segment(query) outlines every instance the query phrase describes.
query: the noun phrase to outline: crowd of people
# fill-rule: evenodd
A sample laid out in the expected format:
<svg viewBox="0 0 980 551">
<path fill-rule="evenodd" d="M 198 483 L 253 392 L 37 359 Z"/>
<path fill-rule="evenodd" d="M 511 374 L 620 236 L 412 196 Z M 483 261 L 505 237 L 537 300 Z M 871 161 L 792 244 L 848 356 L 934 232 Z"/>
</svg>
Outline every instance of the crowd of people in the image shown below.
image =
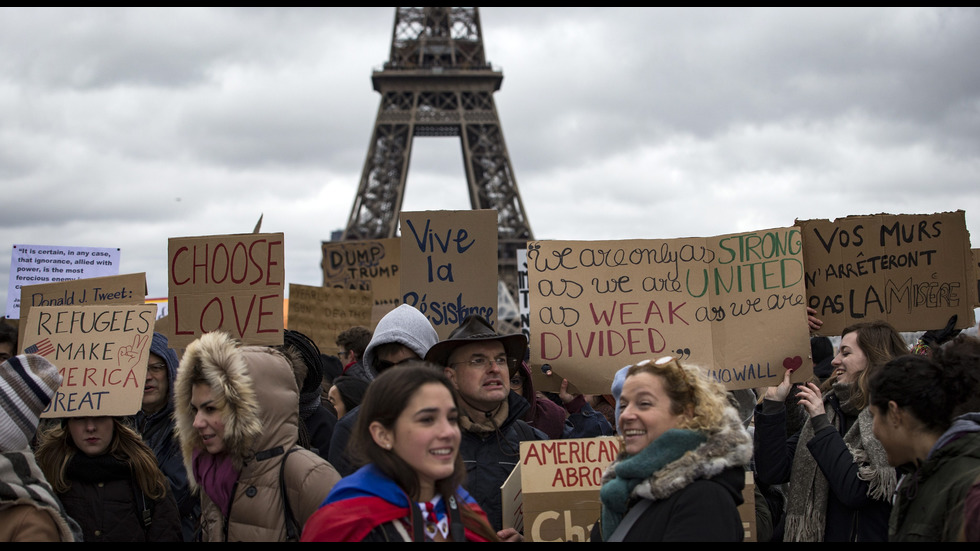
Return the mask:
<svg viewBox="0 0 980 551">
<path fill-rule="evenodd" d="M 405 303 L 388 312 L 373 328 L 353 327 L 338 334 L 335 353 L 327 354 L 303 333 L 286 329 L 282 346 L 247 345 L 220 331 L 204 334 L 178 353 L 159 332 L 152 339 L 140 412 L 132 416 L 40 419 L 62 381 L 56 366 L 38 354 L 16 354 L 16 331 L 0 330 L 0 541 L 525 541 L 524 534 L 504 518 L 501 488 L 520 460 L 520 442 L 606 436 L 620 439 L 620 454 L 603 472 L 591 541 L 744 541 L 746 491 L 754 492 L 754 534 L 757 541 L 980 541 L 980 339 L 948 328 L 927 332 L 913 348 L 887 323 L 873 320 L 844 328 L 836 351 L 826 336 L 812 339 L 813 380 L 794 384 L 789 369 L 776 387 L 732 391 L 704 376 L 701 368 L 675 356 L 653 357 L 617 371 L 608 395 L 571 395 L 567 379 L 556 393 L 534 390 L 526 336 L 499 332 L 482 316 L 468 316 L 441 341 L 427 317 Z M 816 332 L 822 323 L 811 309 L 806 322 Z"/>
</svg>

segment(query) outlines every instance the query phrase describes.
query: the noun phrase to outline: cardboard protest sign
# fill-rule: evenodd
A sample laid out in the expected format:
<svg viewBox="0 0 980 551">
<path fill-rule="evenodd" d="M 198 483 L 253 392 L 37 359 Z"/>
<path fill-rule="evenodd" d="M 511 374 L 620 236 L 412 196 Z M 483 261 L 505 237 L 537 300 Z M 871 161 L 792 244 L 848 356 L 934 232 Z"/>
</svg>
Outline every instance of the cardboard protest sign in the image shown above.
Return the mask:
<svg viewBox="0 0 980 551">
<path fill-rule="evenodd" d="M 26 317 L 26 312 L 21 312 L 21 287 L 28 285 L 71 281 L 81 279 L 117 275 L 119 271 L 120 248 L 75 247 L 40 245 L 16 245 L 12 248 L 6 317 L 12 319 Z"/>
<path fill-rule="evenodd" d="M 285 293 L 284 274 L 284 237 L 282 233 L 264 234 L 254 233 L 197 237 L 171 238 L 168 247 L 169 315 L 172 328 L 171 347 L 183 348 L 206 332 L 222 330 L 245 343 L 259 345 L 282 345 L 284 327 L 283 302 Z"/>
<path fill-rule="evenodd" d="M 116 305 L 103 304 L 87 306 L 39 306 L 31 309 L 26 320 L 23 353 L 41 354 L 58 368 L 63 380 L 51 403 L 41 416 L 47 418 L 90 416 L 122 416 L 134 414 L 140 409 L 155 321 L 156 306 L 124 304 Z"/>
<path fill-rule="evenodd" d="M 530 324 L 532 377 L 536 388 L 554 391 L 565 377 L 578 394 L 608 394 L 616 371 L 627 365 L 668 355 L 704 368 L 706 374 L 725 384 L 730 390 L 774 385 L 781 381 L 785 369 L 794 369 L 794 381 L 802 381 L 812 373 L 804 294 L 802 248 L 799 228 L 780 228 L 706 238 L 606 241 L 529 241 L 527 257 L 531 314 Z M 539 367 L 547 363 L 558 377 L 544 377 Z"/>
<path fill-rule="evenodd" d="M 401 303 L 399 270 L 401 251 L 401 241 L 399 237 L 375 240 L 328 242 L 322 242 L 322 252 L 323 286 L 346 289 L 371 290 L 373 295 L 372 323 L 364 325 L 373 329 L 382 317 Z"/>
<path fill-rule="evenodd" d="M 521 491 L 521 473 L 520 464 L 518 463 L 507 478 L 501 487 L 502 507 L 502 524 L 504 528 L 513 528 L 523 534 L 524 530 L 523 518 L 523 497 Z"/>
<path fill-rule="evenodd" d="M 138 273 L 79 279 L 59 282 L 22 286 L 21 312 L 26 320 L 31 308 L 39 306 L 84 306 L 98 304 L 143 304 L 147 291 L 145 272 Z M 20 329 L 20 342 L 23 342 L 25 327 L 22 323 Z"/>
<path fill-rule="evenodd" d="M 497 214 L 495 210 L 468 210 L 464 211 L 440 211 L 402 212 L 399 216 L 401 231 L 401 249 L 400 288 L 403 302 L 416 308 L 425 315 L 433 325 L 440 339 L 445 339 L 469 314 L 477 314 L 488 320 L 496 328 L 497 316 L 498 290 Z"/>
<path fill-rule="evenodd" d="M 519 249 L 516 251 L 517 259 L 518 301 L 520 327 L 522 332 L 530 341 L 530 331 L 529 327 L 530 323 L 529 286 L 528 280 L 527 257 L 527 249 Z"/>
<path fill-rule="evenodd" d="M 737 507 L 739 515 L 744 529 L 743 542 L 754 542 L 758 541 L 757 532 L 758 526 L 757 520 L 754 476 L 752 470 L 746 470 L 745 477 L 745 486 L 742 491 L 743 503 Z"/>
<path fill-rule="evenodd" d="M 973 305 L 980 308 L 980 249 L 972 249 L 973 264 L 974 270 L 974 278 L 976 281 L 976 285 L 977 299 Z"/>
<path fill-rule="evenodd" d="M 373 303 L 371 290 L 362 290 L 289 284 L 289 312 L 287 324 L 288 329 L 300 332 L 312 339 L 323 353 L 332 354 L 336 347 L 336 336 L 341 332 L 353 326 L 370 327 Z"/>
<path fill-rule="evenodd" d="M 593 524 L 601 517 L 599 493 L 603 471 L 617 458 L 621 441 L 615 437 L 596 437 L 594 438 L 547 440 L 522 442 L 520 448 L 521 460 L 518 468 L 520 473 L 523 522 L 525 541 L 546 542 L 589 541 Z"/>
<path fill-rule="evenodd" d="M 945 327 L 952 314 L 957 316 L 956 328 L 967 328 L 974 324 L 973 306 L 976 302 L 975 278 L 964 211 L 934 214 L 849 216 L 841 219 L 796 221 L 803 233 L 807 301 L 824 323 L 819 333 L 826 335 L 839 335 L 843 328 L 856 322 L 877 320 L 886 321 L 899 331 L 919 331 Z"/>
</svg>

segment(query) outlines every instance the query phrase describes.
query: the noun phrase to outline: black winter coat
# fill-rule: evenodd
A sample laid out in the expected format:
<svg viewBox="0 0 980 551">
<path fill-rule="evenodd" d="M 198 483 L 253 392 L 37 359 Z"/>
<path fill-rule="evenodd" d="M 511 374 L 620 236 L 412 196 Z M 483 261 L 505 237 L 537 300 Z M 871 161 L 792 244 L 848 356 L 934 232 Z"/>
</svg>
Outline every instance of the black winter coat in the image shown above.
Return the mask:
<svg viewBox="0 0 980 551">
<path fill-rule="evenodd" d="M 714 478 L 696 480 L 663 500 L 649 502 L 649 506 L 626 534 L 623 542 L 703 542 L 743 542 L 745 531 L 736 508 L 744 502 L 742 492 L 745 486 L 746 470 L 742 467 L 730 467 Z M 592 528 L 590 542 L 603 542 L 598 521 Z M 642 502 L 642 498 L 635 501 L 631 508 Z"/>
<path fill-rule="evenodd" d="M 842 426 L 836 428 L 828 423 L 825 416 L 819 416 L 808 422 L 814 423 L 814 436 L 806 443 L 806 448 L 814 457 L 822 473 L 828 480 L 829 490 L 824 537 L 824 542 L 886 541 L 891 507 L 890 503 L 868 497 L 868 482 L 859 479 L 857 475 L 858 468 L 842 437 L 858 417 L 844 413 L 834 394 L 825 395 L 824 405 L 826 409 L 834 408 L 838 419 L 843 420 Z M 799 432 L 786 439 L 786 409 L 781 402 L 765 400 L 757 407 L 754 419 L 755 457 L 756 476 L 766 484 L 778 484 L 789 482 L 794 455 L 797 451 Z"/>
<path fill-rule="evenodd" d="M 58 494 L 68 515 L 78 522 L 82 529 L 85 542 L 183 542 L 176 503 L 171 492 L 163 499 L 152 501 L 140 492 L 127 464 L 106 455 L 91 457 L 76 453 L 70 462 L 66 473 L 71 485 L 67 492 Z M 145 527 L 142 521 L 142 507 L 144 503 L 150 512 L 150 523 Z"/>
<path fill-rule="evenodd" d="M 166 408 L 152 415 L 146 415 L 141 411 L 134 418 L 135 428 L 141 435 L 144 441 L 152 450 L 157 458 L 158 465 L 170 483 L 172 493 L 177 505 L 184 541 L 194 541 L 201 512 L 199 497 L 191 493 L 178 441 L 174 434 L 173 407 L 169 402 Z"/>
<path fill-rule="evenodd" d="M 479 433 L 462 430 L 460 450 L 468 474 L 463 486 L 484 510 L 491 525 L 498 531 L 502 529 L 501 487 L 520 459 L 520 442 L 531 440 L 548 440 L 547 436 L 542 432 L 529 426 L 521 419 L 530 406 L 527 401 L 515 392 L 510 392 L 508 399 L 508 415 L 496 433 Z"/>
</svg>

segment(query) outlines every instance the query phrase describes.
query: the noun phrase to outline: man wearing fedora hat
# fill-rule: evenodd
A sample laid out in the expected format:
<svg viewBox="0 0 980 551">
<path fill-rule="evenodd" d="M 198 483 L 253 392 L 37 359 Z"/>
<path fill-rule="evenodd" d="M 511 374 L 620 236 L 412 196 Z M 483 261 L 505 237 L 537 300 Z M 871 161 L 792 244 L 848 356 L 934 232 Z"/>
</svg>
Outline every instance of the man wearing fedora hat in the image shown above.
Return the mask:
<svg viewBox="0 0 980 551">
<path fill-rule="evenodd" d="M 520 459 L 520 441 L 543 440 L 548 437 L 542 432 L 529 426 L 522 418 L 530 406 L 524 398 L 510 390 L 510 382 L 527 351 L 527 339 L 522 333 L 499 335 L 483 317 L 472 315 L 465 318 L 446 340 L 438 342 L 429 349 L 424 359 L 441 366 L 458 391 L 461 403 L 459 422 L 462 436 L 460 451 L 467 469 L 466 488 L 486 512 L 491 523 L 498 531 L 502 529 L 502 509 L 500 488 Z"/>
</svg>

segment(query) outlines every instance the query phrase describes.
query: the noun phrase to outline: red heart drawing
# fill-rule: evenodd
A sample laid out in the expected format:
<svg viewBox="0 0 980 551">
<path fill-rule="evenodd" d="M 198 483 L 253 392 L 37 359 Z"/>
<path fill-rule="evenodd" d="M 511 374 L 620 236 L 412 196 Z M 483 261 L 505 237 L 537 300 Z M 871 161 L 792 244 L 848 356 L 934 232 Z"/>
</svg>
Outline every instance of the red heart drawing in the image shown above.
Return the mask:
<svg viewBox="0 0 980 551">
<path fill-rule="evenodd" d="M 783 364 L 784 368 L 792 372 L 799 368 L 802 364 L 802 359 L 799 355 L 791 358 L 788 357 L 783 360 Z"/>
</svg>

